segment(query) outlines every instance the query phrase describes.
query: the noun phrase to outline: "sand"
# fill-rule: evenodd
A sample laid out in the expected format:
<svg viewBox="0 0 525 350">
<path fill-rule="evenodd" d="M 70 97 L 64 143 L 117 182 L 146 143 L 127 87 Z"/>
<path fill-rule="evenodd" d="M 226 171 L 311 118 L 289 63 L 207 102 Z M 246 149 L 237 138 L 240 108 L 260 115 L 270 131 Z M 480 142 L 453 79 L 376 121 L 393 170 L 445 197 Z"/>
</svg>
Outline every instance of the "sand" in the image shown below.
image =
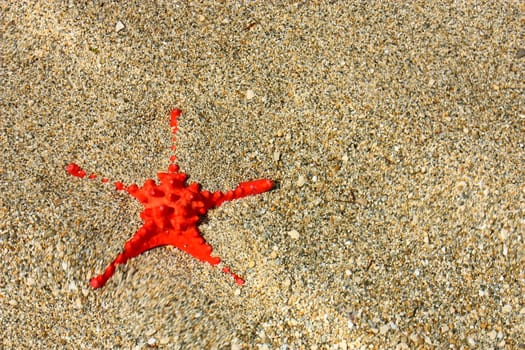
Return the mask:
<svg viewBox="0 0 525 350">
<path fill-rule="evenodd" d="M 117 2 L 8 1 L 1 1 L 0 157 L 0 347 L 6 349 L 416 349 L 525 349 L 525 79 L 524 4 L 518 1 L 398 2 L 314 2 L 283 4 L 249 1 L 226 4 L 156 1 Z M 182 108 L 176 151 L 181 169 L 208 190 L 229 189 L 242 181 L 267 177 L 279 182 L 275 191 L 229 203 L 211 212 L 199 228 L 217 255 L 247 282 L 240 288 L 230 276 L 171 247 L 154 249 L 122 266 L 103 289 L 91 290 L 88 279 L 101 272 L 140 226 L 139 203 L 108 185 L 72 178 L 63 169 L 70 161 L 124 183 L 140 183 L 168 167 L 171 142 L 169 110 Z"/>
</svg>

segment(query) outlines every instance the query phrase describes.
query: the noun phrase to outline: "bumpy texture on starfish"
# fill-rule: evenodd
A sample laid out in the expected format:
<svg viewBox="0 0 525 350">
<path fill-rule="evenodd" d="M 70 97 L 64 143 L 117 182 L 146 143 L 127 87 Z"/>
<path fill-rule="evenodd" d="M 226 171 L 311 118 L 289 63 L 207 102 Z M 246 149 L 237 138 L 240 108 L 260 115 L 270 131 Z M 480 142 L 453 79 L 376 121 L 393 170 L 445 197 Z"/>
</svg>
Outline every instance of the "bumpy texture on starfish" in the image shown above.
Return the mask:
<svg viewBox="0 0 525 350">
<path fill-rule="evenodd" d="M 161 183 L 157 184 L 153 179 L 147 179 L 142 187 L 132 184 L 127 186 L 120 182 L 115 182 L 116 190 L 125 190 L 143 204 L 144 208 L 140 216 L 144 224 L 125 245 L 123 250 L 107 268 L 104 273 L 91 279 L 90 284 L 93 288 L 101 288 L 115 272 L 116 265 L 125 263 L 130 259 L 148 250 L 159 246 L 172 245 L 188 253 L 198 259 L 216 265 L 220 263 L 221 258 L 211 256 L 212 248 L 204 239 L 198 229 L 198 223 L 208 210 L 219 206 L 224 202 L 269 191 L 275 186 L 272 180 L 262 179 L 240 183 L 235 189 L 224 193 L 219 191 L 212 193 L 206 190 L 202 191 L 198 183 L 186 183 L 188 176 L 180 171 L 178 166 L 174 164 L 176 157 L 172 156 L 170 165 L 167 172 L 161 172 L 157 174 Z M 66 167 L 67 173 L 83 179 L 87 173 L 75 163 L 71 163 Z M 181 113 L 177 108 L 171 111 L 171 123 L 173 134 L 177 132 L 177 120 Z M 231 274 L 238 284 L 244 284 L 244 280 L 231 271 L 228 267 L 223 267 L 223 272 Z M 96 174 L 92 174 L 87 177 L 91 179 L 96 178 Z M 109 181 L 103 177 L 102 182 Z"/>
</svg>

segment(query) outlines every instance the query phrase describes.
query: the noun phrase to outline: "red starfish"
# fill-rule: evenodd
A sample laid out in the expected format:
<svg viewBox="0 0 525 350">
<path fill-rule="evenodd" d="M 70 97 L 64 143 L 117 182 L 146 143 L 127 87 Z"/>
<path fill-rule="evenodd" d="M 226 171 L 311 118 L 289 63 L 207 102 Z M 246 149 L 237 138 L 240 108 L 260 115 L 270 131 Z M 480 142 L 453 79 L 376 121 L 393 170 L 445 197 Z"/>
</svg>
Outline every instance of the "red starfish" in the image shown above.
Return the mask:
<svg viewBox="0 0 525 350">
<path fill-rule="evenodd" d="M 168 172 L 161 172 L 157 174 L 161 184 L 157 184 L 153 179 L 147 179 L 142 187 L 133 184 L 126 186 L 120 181 L 115 182 L 116 190 L 125 190 L 145 206 L 140 216 L 144 224 L 125 245 L 123 250 L 107 268 L 104 273 L 91 279 L 89 284 L 95 289 L 104 286 L 107 281 L 114 273 L 117 264 L 125 264 L 127 260 L 155 247 L 167 245 L 172 245 L 188 253 L 198 259 L 216 265 L 220 263 L 221 258 L 211 256 L 212 248 L 204 239 L 198 229 L 198 224 L 201 218 L 205 216 L 208 210 L 218 207 L 226 201 L 262 193 L 271 190 L 274 185 L 273 181 L 266 179 L 262 179 L 240 183 L 235 189 L 224 193 L 219 191 L 212 193 L 206 190 L 202 191 L 198 183 L 186 183 L 188 175 L 179 171 L 179 167 L 175 164 L 176 156 L 172 156 Z M 67 172 L 74 176 L 82 178 L 86 177 L 86 172 L 73 162 L 66 167 Z M 177 120 L 181 113 L 180 109 L 173 109 L 171 113 L 171 123 L 173 135 L 177 133 Z M 231 271 L 228 267 L 224 267 L 222 271 L 231 275 L 239 285 L 244 284 L 244 280 Z M 92 174 L 87 177 L 91 179 L 96 178 L 96 174 Z M 101 182 L 108 182 L 108 178 L 103 178 Z"/>
</svg>

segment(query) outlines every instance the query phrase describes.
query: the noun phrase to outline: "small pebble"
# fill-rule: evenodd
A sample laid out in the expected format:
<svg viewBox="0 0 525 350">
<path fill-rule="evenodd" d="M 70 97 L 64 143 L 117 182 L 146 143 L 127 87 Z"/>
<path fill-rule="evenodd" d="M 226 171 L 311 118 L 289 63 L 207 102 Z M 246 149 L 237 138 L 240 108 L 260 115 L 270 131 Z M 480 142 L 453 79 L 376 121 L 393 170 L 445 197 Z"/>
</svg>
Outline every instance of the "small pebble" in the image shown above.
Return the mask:
<svg viewBox="0 0 525 350">
<path fill-rule="evenodd" d="M 79 309 L 81 309 L 83 305 L 82 302 L 82 301 L 78 296 L 75 300 L 74 304 L 74 308 Z"/>
<path fill-rule="evenodd" d="M 277 149 L 276 151 L 274 151 L 273 155 L 273 159 L 275 162 L 279 161 L 280 157 L 280 153 Z"/>
<path fill-rule="evenodd" d="M 117 33 L 121 31 L 125 28 L 125 25 L 122 23 L 124 22 L 118 21 L 115 26 L 115 30 Z"/>
<path fill-rule="evenodd" d="M 467 343 L 470 347 L 474 347 L 476 345 L 476 341 L 471 337 L 469 337 L 471 336 L 467 337 Z"/>
<path fill-rule="evenodd" d="M 297 183 L 296 183 L 298 187 L 302 187 L 306 182 L 306 180 L 304 176 L 302 175 L 301 174 L 298 178 Z"/>
<path fill-rule="evenodd" d="M 68 290 L 71 292 L 75 292 L 77 291 L 77 287 L 75 282 L 73 279 L 68 285 Z"/>
<path fill-rule="evenodd" d="M 417 344 L 420 340 L 420 338 L 418 334 L 414 333 L 413 333 L 411 334 L 410 334 L 409 338 L 413 343 Z"/>
<path fill-rule="evenodd" d="M 295 239 L 299 239 L 300 236 L 298 231 L 294 229 L 290 231 L 289 230 L 288 234 L 291 238 L 297 240 Z"/>
<path fill-rule="evenodd" d="M 241 344 L 240 345 L 238 339 L 235 338 L 231 343 L 231 345 L 230 350 L 242 350 L 243 348 Z"/>
<path fill-rule="evenodd" d="M 510 304 L 506 304 L 502 309 L 502 312 L 506 313 L 510 313 L 512 310 L 512 306 Z"/>
<path fill-rule="evenodd" d="M 148 329 L 150 330 L 146 331 L 145 335 L 148 337 L 150 337 L 156 333 L 157 331 L 156 329 L 152 328 L 153 329 Z"/>
</svg>

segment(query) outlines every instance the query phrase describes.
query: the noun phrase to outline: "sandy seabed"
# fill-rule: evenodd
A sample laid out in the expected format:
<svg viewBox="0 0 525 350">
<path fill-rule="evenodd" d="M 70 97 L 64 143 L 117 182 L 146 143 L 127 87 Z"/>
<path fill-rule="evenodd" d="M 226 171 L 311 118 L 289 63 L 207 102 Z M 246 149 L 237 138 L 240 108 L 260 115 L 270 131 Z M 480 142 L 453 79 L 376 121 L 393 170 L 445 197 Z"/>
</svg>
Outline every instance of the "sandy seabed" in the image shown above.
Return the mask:
<svg viewBox="0 0 525 350">
<path fill-rule="evenodd" d="M 161 1 L 112 2 L 4 1 L 0 1 L 0 160 L 0 349 L 457 349 L 525 349 L 525 78 L 524 3 L 517 1 L 459 1 L 451 3 L 424 1 L 327 1 L 278 3 L 239 1 L 226 4 Z M 228 189 L 248 179 L 272 178 L 280 185 L 271 192 L 225 204 L 211 212 L 199 228 L 218 256 L 247 282 L 241 288 L 219 270 L 169 246 L 152 250 L 123 265 L 103 289 L 92 290 L 87 282 L 106 267 L 141 224 L 139 203 L 110 185 L 69 177 L 64 168 L 70 161 L 124 183 L 142 183 L 168 167 L 171 142 L 169 110 L 182 108 L 176 150 L 181 169 L 209 190 Z"/>
</svg>

